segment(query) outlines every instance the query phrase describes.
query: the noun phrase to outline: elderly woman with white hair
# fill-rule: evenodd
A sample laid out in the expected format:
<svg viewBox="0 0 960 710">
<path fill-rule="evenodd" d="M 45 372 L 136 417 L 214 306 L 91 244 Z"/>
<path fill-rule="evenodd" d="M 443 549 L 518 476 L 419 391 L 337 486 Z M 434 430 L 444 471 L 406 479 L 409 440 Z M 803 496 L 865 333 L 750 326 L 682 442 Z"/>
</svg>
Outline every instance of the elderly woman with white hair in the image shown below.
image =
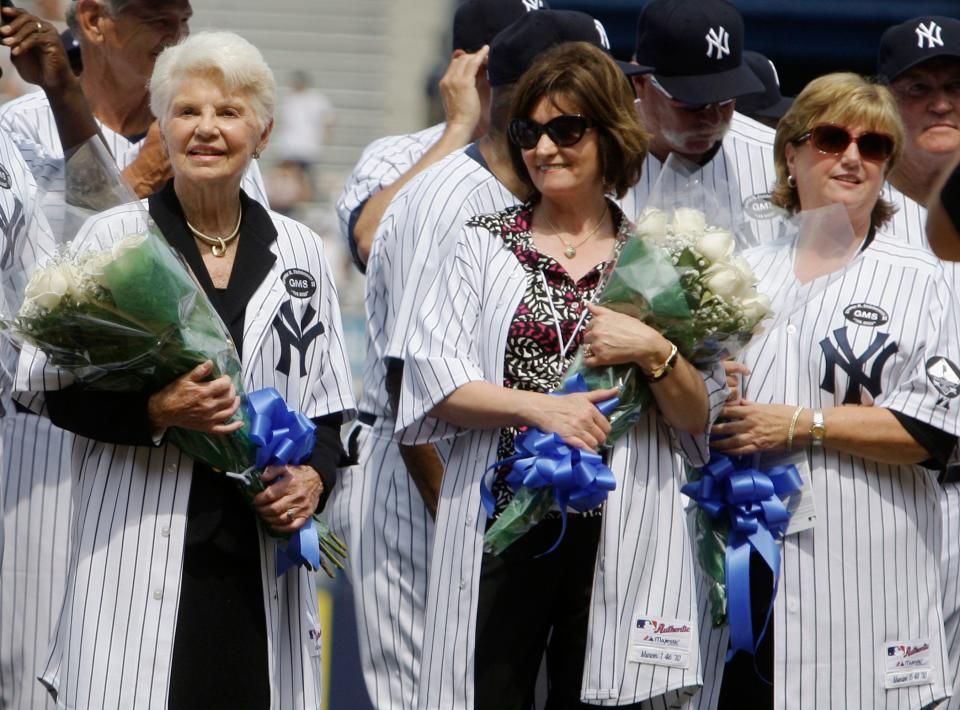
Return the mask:
<svg viewBox="0 0 960 710">
<path fill-rule="evenodd" d="M 244 171 L 266 146 L 273 123 L 275 81 L 257 49 L 231 33 L 207 32 L 194 35 L 159 55 L 150 85 L 151 103 L 175 178 L 143 202 L 114 208 L 87 221 L 78 239 L 143 230 L 143 204 L 171 246 L 185 258 L 226 325 L 241 355 L 243 385 L 248 389 L 273 387 L 317 424 L 317 444 L 308 465 L 269 467 L 263 478 L 274 482 L 248 506 L 230 478 L 188 458 L 162 436 L 172 426 L 225 435 L 243 425 L 230 421 L 240 404 L 229 378 L 210 379 L 211 364 L 207 362 L 155 393 L 93 393 L 72 387 L 45 393 L 51 419 L 77 434 L 74 539 L 67 591 L 49 660 L 40 678 L 64 708 L 313 708 L 320 705 L 320 636 L 313 573 L 298 567 L 276 577 L 276 544 L 266 528 L 289 533 L 308 523 L 331 491 L 340 454 L 339 424 L 354 409 L 335 290 L 319 237 L 301 224 L 265 209 L 240 190 Z"/>
</svg>

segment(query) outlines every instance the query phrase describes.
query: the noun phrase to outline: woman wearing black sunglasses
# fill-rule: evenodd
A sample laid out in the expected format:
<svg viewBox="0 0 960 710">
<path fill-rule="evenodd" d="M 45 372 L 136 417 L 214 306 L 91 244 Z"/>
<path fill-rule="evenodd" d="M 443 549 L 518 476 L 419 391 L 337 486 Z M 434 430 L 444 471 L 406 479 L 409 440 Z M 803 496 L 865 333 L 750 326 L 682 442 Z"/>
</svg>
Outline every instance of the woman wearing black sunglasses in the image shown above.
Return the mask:
<svg viewBox="0 0 960 710">
<path fill-rule="evenodd" d="M 904 138 L 897 108 L 888 90 L 852 74 L 833 74 L 811 81 L 779 124 L 774 147 L 778 176 L 772 200 L 792 214 L 841 205 L 852 229 L 852 239 L 818 251 L 814 261 L 794 242 L 758 251 L 750 258 L 760 283 L 780 310 L 773 324 L 743 352 L 743 402 L 724 407 L 725 422 L 715 425 L 713 447 L 729 454 L 758 455 L 752 461 L 762 469 L 789 459 L 812 488 L 816 519 L 813 527 L 785 536 L 774 616 L 755 660 L 741 652 L 726 668 L 720 707 L 929 708 L 946 696 L 947 678 L 939 570 L 940 516 L 934 471 L 945 466 L 960 433 L 958 320 L 953 296 L 938 262 L 930 255 L 885 232 L 894 210 L 881 196 L 884 180 L 899 157 Z M 757 631 L 765 620 L 771 580 L 753 579 L 754 624 Z M 840 255 L 840 261 L 827 268 L 810 268 L 821 264 Z"/>
<path fill-rule="evenodd" d="M 585 43 L 568 43 L 546 53 L 516 85 L 510 127 L 512 161 L 532 194 L 524 205 L 471 220 L 461 233 L 455 256 L 429 296 L 408 351 L 400 424 L 412 430 L 428 415 L 432 417 L 416 431 L 420 442 L 460 432 L 448 456 L 437 520 L 436 539 L 445 552 L 434 554 L 427 614 L 452 621 L 444 634 L 425 639 L 422 683 L 454 681 L 441 706 L 497 710 L 531 708 L 540 659 L 547 657 L 549 708 L 585 708 L 580 699 L 629 704 L 699 684 L 699 657 L 692 557 L 678 490 L 680 447 L 696 458 L 705 451 L 707 423 L 724 399 L 723 370 L 717 367 L 710 380 L 677 355 L 670 342 L 636 319 L 588 304 L 600 287 L 605 267 L 614 260 L 631 227 L 609 195 L 622 196 L 639 177 L 649 139 L 633 108 L 633 96 L 623 75 L 606 53 Z M 480 553 L 486 519 L 480 502 L 479 483 L 489 465 L 512 454 L 518 429 L 532 427 L 559 434 L 568 444 L 599 450 L 610 427 L 594 404 L 616 394 L 615 390 L 551 396 L 581 342 L 591 349 L 590 365 L 635 362 L 648 374 L 658 403 L 605 455 L 618 483 L 603 507 L 582 515 L 568 514 L 565 536 L 556 550 L 540 557 L 561 534 L 562 520 L 558 510 L 500 556 Z M 632 641 L 663 621 L 682 651 L 667 661 L 638 653 Z M 498 516 L 513 496 L 499 470 L 492 486 Z"/>
</svg>

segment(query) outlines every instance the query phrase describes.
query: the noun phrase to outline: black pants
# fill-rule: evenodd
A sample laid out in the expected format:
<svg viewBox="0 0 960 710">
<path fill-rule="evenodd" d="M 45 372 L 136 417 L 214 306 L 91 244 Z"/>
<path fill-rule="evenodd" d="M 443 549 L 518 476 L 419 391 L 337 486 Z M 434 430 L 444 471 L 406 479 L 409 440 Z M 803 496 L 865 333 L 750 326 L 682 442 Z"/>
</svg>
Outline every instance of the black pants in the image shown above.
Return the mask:
<svg viewBox="0 0 960 710">
<path fill-rule="evenodd" d="M 717 710 L 741 710 L 746 707 L 755 710 L 773 710 L 773 699 L 774 617 L 771 612 L 769 624 L 755 656 L 739 651 L 725 666 Z M 751 589 L 751 611 L 755 639 L 759 635 L 765 620 L 771 597 L 772 573 L 754 551 L 751 555 L 750 585 Z"/>
<path fill-rule="evenodd" d="M 552 546 L 561 529 L 560 519 L 545 519 L 500 556 L 483 554 L 479 592 L 475 664 L 476 710 L 528 710 L 533 707 L 536 682 L 541 662 L 546 652 L 548 683 L 547 710 L 565 710 L 569 708 L 594 708 L 579 701 L 586 649 L 588 620 L 595 562 L 602 523 L 602 517 L 569 516 L 566 535 L 559 547 L 548 555 L 538 556 Z"/>
</svg>

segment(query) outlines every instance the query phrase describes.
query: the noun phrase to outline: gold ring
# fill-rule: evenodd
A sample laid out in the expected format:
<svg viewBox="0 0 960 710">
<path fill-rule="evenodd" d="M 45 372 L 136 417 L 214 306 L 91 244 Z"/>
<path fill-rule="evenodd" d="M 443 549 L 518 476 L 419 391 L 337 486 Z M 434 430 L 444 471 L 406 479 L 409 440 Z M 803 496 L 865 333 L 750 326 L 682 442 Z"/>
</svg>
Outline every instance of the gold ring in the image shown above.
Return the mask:
<svg viewBox="0 0 960 710">
<path fill-rule="evenodd" d="M 293 510 L 292 508 L 288 508 L 285 514 L 286 519 L 289 521 L 293 521 L 294 517 Z"/>
<path fill-rule="evenodd" d="M 43 28 L 42 23 L 38 21 L 36 24 L 38 33 L 39 32 L 43 30 Z"/>
</svg>

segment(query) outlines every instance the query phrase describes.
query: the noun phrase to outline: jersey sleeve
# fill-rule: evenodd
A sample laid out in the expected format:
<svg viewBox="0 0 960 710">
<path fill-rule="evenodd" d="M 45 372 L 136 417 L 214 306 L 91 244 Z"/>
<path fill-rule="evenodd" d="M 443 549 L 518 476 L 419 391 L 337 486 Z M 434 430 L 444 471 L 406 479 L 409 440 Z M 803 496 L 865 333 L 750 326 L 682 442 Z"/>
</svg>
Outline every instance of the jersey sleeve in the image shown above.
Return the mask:
<svg viewBox="0 0 960 710">
<path fill-rule="evenodd" d="M 482 304 L 479 285 L 483 272 L 475 253 L 468 246 L 475 229 L 464 227 L 454 253 L 445 263 L 443 271 L 427 292 L 416 319 L 412 324 L 406 353 L 396 430 L 404 444 L 429 443 L 461 433 L 463 429 L 429 417 L 429 412 L 457 389 L 468 383 L 485 379 L 480 363 L 479 344 Z"/>
<path fill-rule="evenodd" d="M 919 348 L 912 355 L 903 375 L 889 392 L 877 399 L 876 404 L 933 426 L 952 435 L 960 435 L 960 331 L 960 314 L 958 314 L 956 296 L 941 267 L 937 267 L 934 277 L 929 280 L 922 297 L 916 302 L 916 312 L 924 327 L 924 336 Z"/>
</svg>

